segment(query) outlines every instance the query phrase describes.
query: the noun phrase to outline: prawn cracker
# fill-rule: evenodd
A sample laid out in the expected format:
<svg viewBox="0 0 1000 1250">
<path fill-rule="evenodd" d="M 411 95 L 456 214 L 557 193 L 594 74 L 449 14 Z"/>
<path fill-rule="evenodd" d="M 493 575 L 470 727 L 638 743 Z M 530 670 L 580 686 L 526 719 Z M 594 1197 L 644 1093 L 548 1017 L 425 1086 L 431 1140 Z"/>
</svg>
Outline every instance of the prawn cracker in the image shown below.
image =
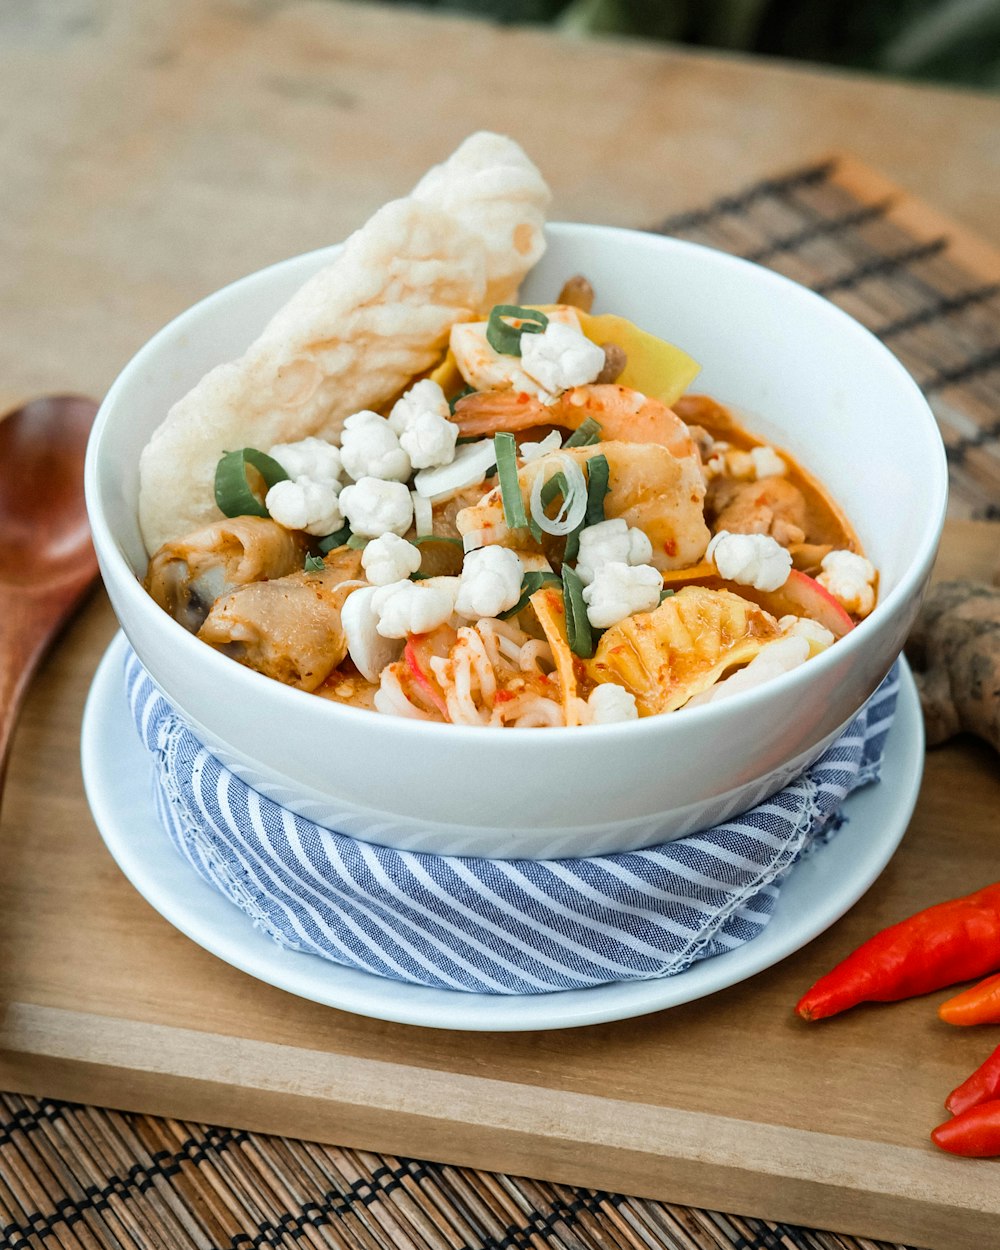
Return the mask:
<svg viewBox="0 0 1000 1250">
<path fill-rule="evenodd" d="M 346 416 L 360 410 L 380 407 L 399 393 L 412 378 L 438 363 L 453 323 L 483 316 L 495 303 L 512 301 L 523 277 L 544 252 L 544 212 L 551 196 L 540 173 L 512 139 L 481 131 L 465 140 L 446 162 L 428 171 L 408 197 L 387 204 L 349 238 L 334 260 L 305 283 L 238 360 L 217 366 L 171 408 L 140 458 L 139 520 L 148 553 L 222 516 L 214 502 L 214 475 L 219 456 L 235 447 L 253 446 L 266 451 L 273 445 L 313 436 L 336 439 Z"/>
</svg>

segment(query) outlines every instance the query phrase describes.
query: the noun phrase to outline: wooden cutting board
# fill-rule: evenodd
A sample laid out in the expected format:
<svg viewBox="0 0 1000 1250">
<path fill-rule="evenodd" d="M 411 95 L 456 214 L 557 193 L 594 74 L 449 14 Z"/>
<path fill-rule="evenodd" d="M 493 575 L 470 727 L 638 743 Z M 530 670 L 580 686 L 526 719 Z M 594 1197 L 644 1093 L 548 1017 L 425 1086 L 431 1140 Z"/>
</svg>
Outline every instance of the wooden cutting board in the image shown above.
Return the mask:
<svg viewBox="0 0 1000 1250">
<path fill-rule="evenodd" d="M 806 985 L 873 930 L 933 902 L 997 879 L 1000 789 L 996 754 L 970 739 L 930 752 L 917 813 L 897 855 L 878 882 L 845 918 L 804 950 L 749 981 L 703 1000 L 644 1018 L 571 1031 L 521 1034 L 458 1034 L 371 1021 L 293 998 L 225 965 L 174 930 L 129 886 L 105 850 L 85 803 L 77 760 L 80 716 L 92 673 L 115 628 L 104 594 L 98 591 L 44 668 L 29 700 L 15 745 L 3 815 L 0 884 L 0 995 L 5 1006 L 0 1033 L 0 1086 L 25 1092 L 267 1131 L 752 1214 L 950 1250 L 979 1250 L 1000 1227 L 1000 1162 L 950 1159 L 931 1146 L 927 1132 L 944 1117 L 943 1098 L 1000 1041 L 1000 1029 L 960 1030 L 938 1023 L 934 1009 L 945 993 L 889 1007 L 866 1008 L 811 1027 L 795 1019 L 791 1006 Z M 989 576 L 998 553 L 1000 526 L 950 521 L 938 568 L 946 574 Z"/>
</svg>

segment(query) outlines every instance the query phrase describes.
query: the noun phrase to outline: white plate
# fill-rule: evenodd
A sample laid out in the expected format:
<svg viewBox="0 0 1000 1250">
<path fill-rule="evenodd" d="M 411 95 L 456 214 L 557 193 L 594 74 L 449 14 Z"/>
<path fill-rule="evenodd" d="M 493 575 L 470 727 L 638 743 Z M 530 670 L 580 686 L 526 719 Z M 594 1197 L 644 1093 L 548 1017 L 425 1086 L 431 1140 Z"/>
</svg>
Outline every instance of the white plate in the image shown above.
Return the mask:
<svg viewBox="0 0 1000 1250">
<path fill-rule="evenodd" d="M 520 1031 L 574 1027 L 645 1014 L 694 1000 L 744 980 L 793 953 L 829 927 L 855 903 L 880 874 L 900 842 L 915 805 L 923 767 L 924 743 L 918 696 L 909 669 L 904 665 L 895 723 L 887 741 L 880 784 L 865 787 L 848 798 L 843 809 L 849 820 L 832 841 L 796 866 L 784 884 L 774 916 L 762 935 L 736 950 L 702 961 L 676 977 L 525 996 L 481 995 L 404 984 L 340 966 L 315 956 L 288 951 L 255 929 L 247 916 L 201 879 L 173 847 L 157 820 L 152 797 L 152 764 L 133 727 L 125 698 L 123 671 L 126 643 L 121 633 L 111 643 L 95 675 L 85 709 L 82 736 L 82 766 L 88 801 L 108 849 L 132 884 L 162 916 L 203 948 L 256 978 L 304 998 L 357 1014 L 420 1026 L 477 1031 Z"/>
</svg>

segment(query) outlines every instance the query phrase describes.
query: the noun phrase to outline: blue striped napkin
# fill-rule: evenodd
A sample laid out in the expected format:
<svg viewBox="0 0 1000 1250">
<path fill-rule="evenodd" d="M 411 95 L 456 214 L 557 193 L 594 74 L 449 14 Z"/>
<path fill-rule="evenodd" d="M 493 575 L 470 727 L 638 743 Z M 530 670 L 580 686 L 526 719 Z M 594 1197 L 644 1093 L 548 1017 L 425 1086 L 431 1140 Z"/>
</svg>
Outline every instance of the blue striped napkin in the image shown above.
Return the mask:
<svg viewBox="0 0 1000 1250">
<path fill-rule="evenodd" d="M 702 832 L 640 851 L 573 859 L 501 860 L 404 852 L 363 842 L 298 817 L 245 785 L 212 756 L 159 691 L 131 651 L 126 661 L 127 693 L 138 732 L 154 761 L 156 809 L 175 846 L 203 878 L 244 911 L 256 926 L 282 945 L 380 976 L 422 985 L 485 994 L 528 994 L 675 975 L 697 961 L 735 948 L 759 935 L 772 915 L 782 881 L 796 860 L 836 832 L 840 804 L 853 789 L 877 779 L 884 741 L 892 722 L 899 682 L 898 665 L 841 736 L 812 767 L 774 796 L 742 815 Z"/>
</svg>

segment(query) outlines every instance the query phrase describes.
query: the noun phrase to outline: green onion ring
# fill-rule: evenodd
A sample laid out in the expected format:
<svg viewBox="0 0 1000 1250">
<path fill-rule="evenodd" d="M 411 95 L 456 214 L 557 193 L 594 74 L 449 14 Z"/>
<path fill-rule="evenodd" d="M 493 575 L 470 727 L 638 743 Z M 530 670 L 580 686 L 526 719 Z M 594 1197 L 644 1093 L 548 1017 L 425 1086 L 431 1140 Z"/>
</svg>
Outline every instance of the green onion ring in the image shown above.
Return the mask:
<svg viewBox="0 0 1000 1250">
<path fill-rule="evenodd" d="M 244 448 L 240 450 L 224 453 L 217 465 L 215 476 L 215 499 L 220 510 L 227 517 L 253 516 L 266 517 L 270 515 L 262 499 L 255 493 L 247 473 L 247 465 L 251 466 L 261 475 L 268 490 L 279 482 L 287 479 L 288 475 L 278 462 L 264 453 L 254 448 Z"/>
<path fill-rule="evenodd" d="M 309 573 L 321 571 L 325 568 L 325 564 L 322 558 L 310 554 L 306 554 L 303 571 Z"/>
<path fill-rule="evenodd" d="M 516 356 L 521 356 L 521 336 L 525 333 L 542 333 L 548 324 L 548 316 L 541 311 L 514 305 L 496 305 L 490 312 L 486 330 L 486 338 L 491 347 L 500 354 Z M 503 318 L 517 319 L 525 323 L 517 327 L 509 325 Z"/>
<path fill-rule="evenodd" d="M 547 517 L 542 499 L 543 492 L 551 478 L 543 482 L 545 468 L 540 465 L 535 472 L 530 494 L 530 508 L 532 516 L 542 530 L 554 536 L 565 536 L 583 522 L 587 505 L 587 483 L 582 469 L 573 458 L 561 453 L 554 453 L 543 459 L 549 465 L 561 464 L 565 483 L 562 506 L 555 518 Z M 561 471 L 557 468 L 553 477 Z"/>
<path fill-rule="evenodd" d="M 513 435 L 508 432 L 498 432 L 494 437 L 494 444 L 496 455 L 496 464 L 499 481 L 505 521 L 510 530 L 527 527 L 528 521 L 521 492 L 516 463 L 516 442 Z"/>
</svg>

